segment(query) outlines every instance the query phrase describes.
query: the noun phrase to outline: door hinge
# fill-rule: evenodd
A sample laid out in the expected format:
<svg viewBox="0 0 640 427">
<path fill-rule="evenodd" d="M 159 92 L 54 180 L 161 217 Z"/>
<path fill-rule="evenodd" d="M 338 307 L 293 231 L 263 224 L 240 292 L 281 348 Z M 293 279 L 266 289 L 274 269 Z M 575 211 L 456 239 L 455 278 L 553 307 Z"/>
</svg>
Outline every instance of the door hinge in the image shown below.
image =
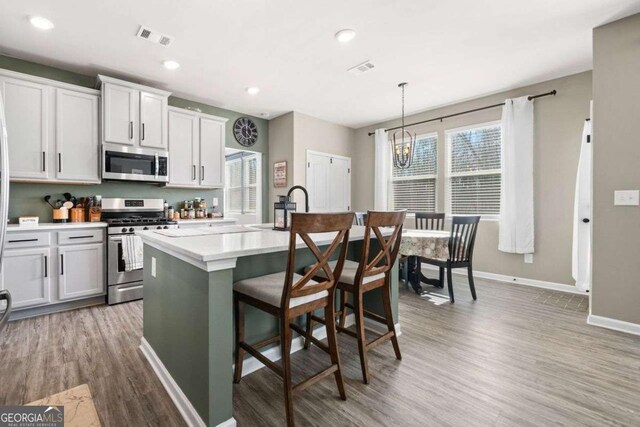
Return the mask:
<svg viewBox="0 0 640 427">
<path fill-rule="evenodd" d="M 591 135 L 587 135 L 587 141 L 585 142 L 590 143 L 591 141 Z"/>
<path fill-rule="evenodd" d="M 308 169 L 310 166 L 310 162 L 308 162 Z"/>
<path fill-rule="evenodd" d="M 350 173 L 351 172 L 349 167 L 348 169 L 348 173 Z"/>
<path fill-rule="evenodd" d="M 350 211 L 351 209 L 350 210 L 350 205 L 349 205 L 347 210 Z"/>
<path fill-rule="evenodd" d="M 333 161 L 333 158 L 330 158 L 330 162 L 332 165 Z"/>
</svg>

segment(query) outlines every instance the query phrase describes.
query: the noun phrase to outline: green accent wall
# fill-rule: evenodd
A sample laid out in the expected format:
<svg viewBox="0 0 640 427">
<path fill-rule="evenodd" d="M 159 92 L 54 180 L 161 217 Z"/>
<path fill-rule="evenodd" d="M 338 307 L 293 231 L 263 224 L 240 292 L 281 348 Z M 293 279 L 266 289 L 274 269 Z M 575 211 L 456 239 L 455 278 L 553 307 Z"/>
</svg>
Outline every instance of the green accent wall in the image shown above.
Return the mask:
<svg viewBox="0 0 640 427">
<path fill-rule="evenodd" d="M 77 197 L 100 194 L 104 197 L 134 197 L 163 198 L 176 207 L 177 202 L 203 196 L 210 205 L 213 197 L 218 197 L 223 204 L 223 190 L 169 189 L 157 185 L 126 182 L 106 182 L 98 185 L 43 184 L 24 184 L 12 183 L 10 191 L 9 216 L 13 223 L 21 215 L 36 215 L 40 217 L 40 222 L 51 222 L 51 208 L 42 200 L 45 195 L 52 195 L 52 199 L 62 198 L 62 193 L 68 192 Z M 95 76 L 89 76 L 16 58 L 0 55 L 0 68 L 95 89 L 97 80 Z M 232 132 L 232 124 L 237 118 L 248 115 L 198 102 L 172 96 L 168 100 L 169 105 L 181 108 L 199 109 L 204 113 L 228 118 L 225 141 L 228 148 L 244 149 L 235 139 Z M 268 197 L 268 179 L 270 170 L 268 166 L 268 135 L 269 121 L 251 116 L 258 128 L 258 140 L 251 150 L 262 153 L 262 179 L 263 217 L 265 221 L 269 218 L 270 205 Z M 215 211 L 222 211 L 224 207 L 220 206 Z"/>
</svg>

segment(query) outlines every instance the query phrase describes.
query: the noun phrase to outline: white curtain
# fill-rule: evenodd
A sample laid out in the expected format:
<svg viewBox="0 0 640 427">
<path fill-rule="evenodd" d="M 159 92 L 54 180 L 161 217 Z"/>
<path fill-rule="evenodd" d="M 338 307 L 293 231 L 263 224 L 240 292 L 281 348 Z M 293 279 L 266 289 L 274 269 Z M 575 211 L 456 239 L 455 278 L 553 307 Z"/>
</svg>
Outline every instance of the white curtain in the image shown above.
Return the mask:
<svg viewBox="0 0 640 427">
<path fill-rule="evenodd" d="M 502 182 L 499 231 L 499 251 L 511 253 L 526 254 L 534 252 L 534 206 L 533 183 L 533 124 L 534 116 L 533 103 L 525 96 L 520 98 L 506 99 L 502 114 Z"/>
<path fill-rule="evenodd" d="M 388 210 L 390 197 L 389 185 L 391 173 L 390 151 L 389 142 L 386 129 L 375 129 L 375 158 L 374 181 L 374 210 Z"/>
<path fill-rule="evenodd" d="M 592 183 L 591 173 L 592 169 L 592 145 L 590 139 L 592 125 L 590 121 L 585 121 L 582 137 L 581 147 L 577 173 L 574 206 L 573 249 L 572 275 L 576 282 L 576 287 L 581 290 L 585 291 L 590 289 L 591 275 L 591 221 Z M 588 219 L 589 221 L 585 223 L 582 219 Z"/>
</svg>

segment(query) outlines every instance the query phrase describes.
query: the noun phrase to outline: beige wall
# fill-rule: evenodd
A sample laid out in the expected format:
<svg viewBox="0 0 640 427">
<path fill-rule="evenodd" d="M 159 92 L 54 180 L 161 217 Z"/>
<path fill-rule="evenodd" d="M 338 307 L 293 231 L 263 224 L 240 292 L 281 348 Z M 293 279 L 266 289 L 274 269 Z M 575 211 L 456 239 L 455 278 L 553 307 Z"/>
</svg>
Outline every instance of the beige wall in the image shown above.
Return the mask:
<svg viewBox="0 0 640 427">
<path fill-rule="evenodd" d="M 640 209 L 636 207 L 613 206 L 614 190 L 640 189 L 640 132 L 638 126 L 640 120 L 640 14 L 594 29 L 594 69 L 593 82 L 594 104 L 594 181 L 592 314 L 629 322 L 640 325 L 640 263 L 637 258 L 640 253 Z"/>
<path fill-rule="evenodd" d="M 347 127 L 322 120 L 297 112 L 291 112 L 287 114 L 271 120 L 269 126 L 269 155 L 271 172 L 269 180 L 270 192 L 270 202 L 271 206 L 277 195 L 285 194 L 292 185 L 306 185 L 306 156 L 307 150 L 311 150 L 348 157 L 352 157 L 352 149 L 355 130 Z M 273 189 L 273 163 L 282 160 L 288 160 L 288 178 L 287 189 Z M 293 198 L 303 210 L 304 207 L 304 199 L 301 192 L 295 192 Z M 273 212 L 271 208 L 269 217 L 272 221 Z"/>
<path fill-rule="evenodd" d="M 571 268 L 572 224 L 574 191 L 581 136 L 584 120 L 589 114 L 592 86 L 591 71 L 574 75 L 414 115 L 407 118 L 406 122 L 410 123 L 501 102 L 508 98 L 557 90 L 558 95 L 535 101 L 534 180 L 536 251 L 533 264 L 525 264 L 522 255 L 509 254 L 498 252 L 498 221 L 481 221 L 474 256 L 475 269 L 479 271 L 572 285 Z M 373 180 L 374 162 L 373 138 L 366 134 L 380 127 L 391 127 L 399 125 L 399 119 L 356 130 L 355 136 L 352 184 L 353 203 L 356 210 L 372 209 L 374 196 Z M 438 211 L 444 211 L 445 180 L 444 175 L 445 130 L 470 125 L 500 120 L 501 109 L 496 108 L 412 128 L 417 134 L 438 132 Z M 409 94 L 414 97 L 421 95 Z"/>
</svg>

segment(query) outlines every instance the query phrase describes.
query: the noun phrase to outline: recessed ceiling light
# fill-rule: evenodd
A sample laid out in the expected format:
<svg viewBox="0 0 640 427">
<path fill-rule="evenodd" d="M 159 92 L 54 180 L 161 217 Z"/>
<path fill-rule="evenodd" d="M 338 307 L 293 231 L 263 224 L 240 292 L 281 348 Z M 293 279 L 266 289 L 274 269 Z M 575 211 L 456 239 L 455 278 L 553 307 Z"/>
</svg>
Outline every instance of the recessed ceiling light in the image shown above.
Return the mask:
<svg viewBox="0 0 640 427">
<path fill-rule="evenodd" d="M 260 91 L 261 90 L 257 87 L 248 87 L 247 89 L 246 87 L 246 92 L 251 95 L 257 95 Z"/>
<path fill-rule="evenodd" d="M 42 30 L 49 30 L 54 28 L 54 24 L 52 22 L 45 18 L 40 16 L 30 16 L 29 19 L 30 23 L 35 27 Z"/>
<path fill-rule="evenodd" d="M 346 43 L 352 40 L 356 35 L 356 34 L 355 30 L 351 29 L 344 29 L 339 31 L 335 34 L 335 38 L 341 43 Z"/>
<path fill-rule="evenodd" d="M 180 65 L 177 61 L 171 60 L 164 60 L 163 63 L 164 67 L 169 70 L 175 70 L 179 68 L 180 66 Z"/>
</svg>

